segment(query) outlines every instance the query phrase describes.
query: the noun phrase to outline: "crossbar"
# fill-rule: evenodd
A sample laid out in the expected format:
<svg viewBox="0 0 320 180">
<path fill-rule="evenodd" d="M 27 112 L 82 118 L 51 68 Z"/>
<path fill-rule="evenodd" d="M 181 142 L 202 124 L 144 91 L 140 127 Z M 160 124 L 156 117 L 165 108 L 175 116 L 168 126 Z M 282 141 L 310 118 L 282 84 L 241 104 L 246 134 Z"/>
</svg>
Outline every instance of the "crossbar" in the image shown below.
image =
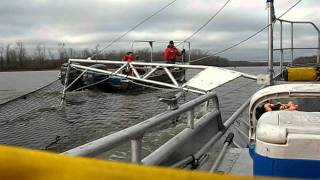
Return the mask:
<svg viewBox="0 0 320 180">
<path fill-rule="evenodd" d="M 129 76 L 119 73 L 117 73 L 110 71 L 99 69 L 91 67 L 83 66 L 84 65 L 71 64 L 72 67 L 74 67 L 87 70 L 93 71 L 106 74 L 109 75 L 113 75 L 125 78 L 142 82 L 159 85 L 166 87 L 171 88 L 181 89 L 185 91 L 188 91 L 200 94 L 205 94 L 205 92 L 188 88 L 184 87 L 178 86 L 171 84 L 163 82 L 155 81 L 156 80 L 144 79 L 139 77 Z"/>
</svg>

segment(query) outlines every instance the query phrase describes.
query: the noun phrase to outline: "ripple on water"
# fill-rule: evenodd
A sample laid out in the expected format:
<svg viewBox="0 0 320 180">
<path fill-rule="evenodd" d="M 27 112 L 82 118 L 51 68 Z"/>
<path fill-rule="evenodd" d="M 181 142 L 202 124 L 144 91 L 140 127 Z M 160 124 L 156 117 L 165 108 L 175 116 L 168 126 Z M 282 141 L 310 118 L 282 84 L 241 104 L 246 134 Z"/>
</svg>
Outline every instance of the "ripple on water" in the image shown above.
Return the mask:
<svg viewBox="0 0 320 180">
<path fill-rule="evenodd" d="M 105 93 L 90 91 L 85 91 L 68 93 L 67 98 L 67 106 L 62 110 L 55 108 L 60 100 L 59 98 L 43 103 L 37 109 L 30 111 L 19 118 L 14 119 L 8 123 L 4 124 L 4 120 L 1 121 L 0 132 L 0 143 L 28 147 L 36 149 L 47 149 L 52 151 L 61 152 L 75 147 L 110 134 L 136 124 L 165 111 L 167 108 L 166 104 L 158 102 L 159 96 L 170 96 L 178 91 L 146 90 L 144 91 L 129 93 Z M 220 105 L 222 112 L 222 116 L 224 120 L 231 115 L 234 110 L 238 107 L 257 89 L 257 85 L 241 78 L 216 89 L 216 91 L 219 97 Z M 178 121 L 173 123 L 169 122 L 154 129 L 151 133 L 147 133 L 143 140 L 144 144 L 144 155 L 155 149 L 182 130 L 186 127 L 186 116 L 181 116 Z M 130 154 L 130 144 L 126 144 L 116 149 L 101 156 L 113 159 L 126 159 Z M 178 103 L 181 104 L 189 101 L 198 96 L 188 92 Z M 7 114 L 7 116 L 15 116 L 13 115 Z M 53 90 L 55 94 L 57 90 Z"/>
</svg>

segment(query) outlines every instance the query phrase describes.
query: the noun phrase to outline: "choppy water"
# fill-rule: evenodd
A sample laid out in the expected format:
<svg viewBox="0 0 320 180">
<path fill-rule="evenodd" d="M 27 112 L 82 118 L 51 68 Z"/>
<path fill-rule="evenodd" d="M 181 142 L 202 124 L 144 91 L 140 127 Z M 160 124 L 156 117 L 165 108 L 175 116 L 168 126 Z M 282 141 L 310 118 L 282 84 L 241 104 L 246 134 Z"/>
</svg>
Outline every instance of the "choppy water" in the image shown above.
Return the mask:
<svg viewBox="0 0 320 180">
<path fill-rule="evenodd" d="M 0 104 L 7 102 L 9 100 L 37 89 L 40 87 L 44 86 L 52 81 L 57 78 L 58 72 L 59 71 L 22 71 L 18 72 L 0 72 Z"/>
<path fill-rule="evenodd" d="M 157 90 L 149 89 L 142 91 L 138 91 L 127 93 L 104 93 L 91 91 L 73 92 L 68 94 L 67 99 L 67 105 L 62 111 L 55 108 L 59 103 L 60 99 L 60 91 L 62 87 L 58 81 L 51 85 L 37 92 L 4 105 L 0 106 L 0 144 L 6 144 L 27 147 L 37 149 L 44 149 L 58 152 L 62 152 L 120 130 L 138 123 L 164 111 L 168 108 L 157 100 L 161 96 L 175 95 L 175 91 L 169 90 Z M 255 81 L 242 78 L 239 78 L 217 89 L 223 120 L 227 119 L 244 101 L 259 88 Z M 144 153 L 148 153 L 179 132 L 186 126 L 186 121 L 182 117 L 178 124 L 168 124 L 161 127 L 144 137 Z M 110 159 L 125 159 L 129 151 L 128 146 L 124 145 L 108 154 Z M 253 74 L 264 73 L 266 68 L 262 67 L 247 67 L 234 69 Z M 187 93 L 185 97 L 181 99 L 180 103 L 186 102 L 197 97 L 195 94 Z M 192 76 L 197 71 L 188 71 L 187 76 Z"/>
</svg>

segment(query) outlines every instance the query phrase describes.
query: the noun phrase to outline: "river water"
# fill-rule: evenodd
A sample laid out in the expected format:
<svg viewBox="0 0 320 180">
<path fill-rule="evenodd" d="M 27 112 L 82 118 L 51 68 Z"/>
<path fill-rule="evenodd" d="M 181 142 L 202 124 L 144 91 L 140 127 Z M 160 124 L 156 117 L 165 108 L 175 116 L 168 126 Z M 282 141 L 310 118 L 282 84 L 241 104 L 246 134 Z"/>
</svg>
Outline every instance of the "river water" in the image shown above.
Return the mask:
<svg viewBox="0 0 320 180">
<path fill-rule="evenodd" d="M 60 100 L 61 84 L 57 81 L 42 89 L 36 92 L 8 103 L 0 105 L 0 144 L 5 144 L 58 152 L 62 152 L 75 147 L 110 134 L 138 123 L 165 111 L 167 108 L 166 104 L 158 102 L 159 97 L 175 95 L 176 91 L 172 90 L 159 90 L 149 89 L 141 90 L 125 93 L 105 93 L 92 91 L 70 92 L 67 96 L 67 104 L 63 110 L 57 108 Z M 243 78 L 239 78 L 216 89 L 219 98 L 223 121 L 225 120 L 248 98 L 259 88 L 255 81 Z M 186 122 L 185 118 L 181 117 L 178 122 L 173 124 L 169 123 L 160 127 L 148 134 L 144 138 L 144 155 L 150 152 L 186 127 Z M 127 144 L 107 153 L 108 159 L 127 160 L 129 150 Z M 242 67 L 231 69 L 253 74 L 266 73 L 266 67 Z M 188 92 L 179 102 L 181 104 L 199 96 Z M 194 70 L 188 70 L 187 75 L 187 79 L 199 72 Z M 16 82 L 9 82 L 15 85 L 16 90 L 24 76 L 23 76 Z M 35 79 L 40 78 L 38 72 L 34 72 Z M 10 94 L 10 90 L 5 92 Z"/>
<path fill-rule="evenodd" d="M 0 104 L 7 102 L 9 100 L 27 93 L 33 91 L 37 90 L 40 87 L 44 86 L 48 84 L 54 80 L 57 79 L 58 71 L 23 71 L 19 72 L 0 72 Z"/>
</svg>

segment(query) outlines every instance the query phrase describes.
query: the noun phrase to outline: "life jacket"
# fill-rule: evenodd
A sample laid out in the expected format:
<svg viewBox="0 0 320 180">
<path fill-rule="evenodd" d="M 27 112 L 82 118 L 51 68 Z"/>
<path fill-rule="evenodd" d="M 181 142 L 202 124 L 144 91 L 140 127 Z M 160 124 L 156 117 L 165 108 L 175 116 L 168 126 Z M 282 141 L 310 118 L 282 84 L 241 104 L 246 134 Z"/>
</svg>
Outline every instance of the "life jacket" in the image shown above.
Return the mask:
<svg viewBox="0 0 320 180">
<path fill-rule="evenodd" d="M 131 54 L 127 55 L 124 55 L 122 59 L 122 61 L 126 61 L 130 62 L 134 61 L 135 57 L 134 59 L 134 56 Z"/>
<path fill-rule="evenodd" d="M 169 46 L 165 49 L 164 56 L 164 60 L 167 61 L 171 61 L 169 62 L 174 63 L 176 61 L 176 57 L 179 56 L 181 56 L 181 52 L 174 46 L 167 45 Z"/>
</svg>

